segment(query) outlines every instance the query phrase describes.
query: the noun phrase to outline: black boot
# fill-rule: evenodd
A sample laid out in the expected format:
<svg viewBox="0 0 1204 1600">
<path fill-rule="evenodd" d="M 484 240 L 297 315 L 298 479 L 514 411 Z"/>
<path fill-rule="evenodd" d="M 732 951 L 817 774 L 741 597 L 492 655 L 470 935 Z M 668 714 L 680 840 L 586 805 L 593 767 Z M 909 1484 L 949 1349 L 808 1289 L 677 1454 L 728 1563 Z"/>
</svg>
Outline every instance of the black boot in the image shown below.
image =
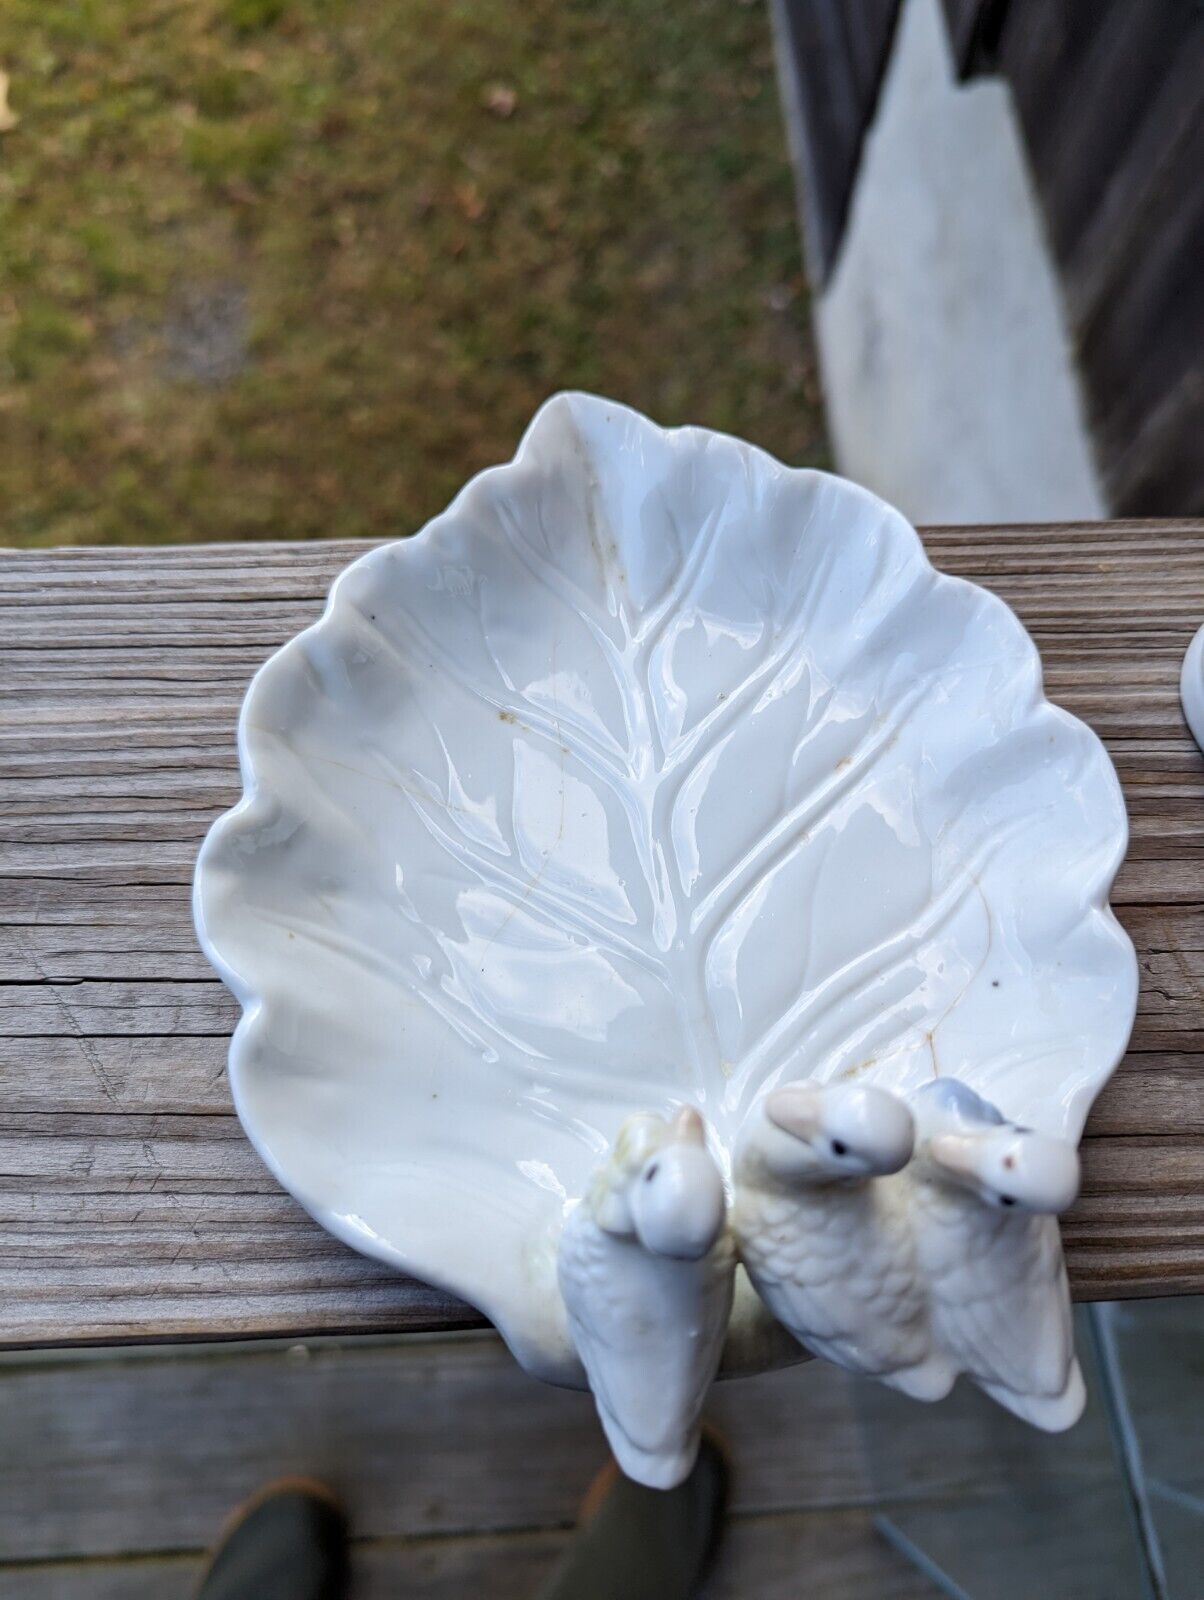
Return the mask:
<svg viewBox="0 0 1204 1600">
<path fill-rule="evenodd" d="M 329 1492 L 320 1485 L 304 1480 L 285 1480 L 267 1487 L 237 1512 L 221 1538 L 196 1600 L 344 1600 L 348 1582 L 348 1535 L 345 1517 Z"/>
<path fill-rule="evenodd" d="M 541 1592 L 538 1600 L 686 1600 L 695 1593 L 717 1548 L 726 1503 L 728 1473 L 723 1451 L 712 1438 L 704 1436 L 697 1463 L 685 1482 L 669 1492 L 645 1488 L 622 1476 L 613 1463 L 599 1476 L 584 1502 L 576 1536 Z"/>
</svg>

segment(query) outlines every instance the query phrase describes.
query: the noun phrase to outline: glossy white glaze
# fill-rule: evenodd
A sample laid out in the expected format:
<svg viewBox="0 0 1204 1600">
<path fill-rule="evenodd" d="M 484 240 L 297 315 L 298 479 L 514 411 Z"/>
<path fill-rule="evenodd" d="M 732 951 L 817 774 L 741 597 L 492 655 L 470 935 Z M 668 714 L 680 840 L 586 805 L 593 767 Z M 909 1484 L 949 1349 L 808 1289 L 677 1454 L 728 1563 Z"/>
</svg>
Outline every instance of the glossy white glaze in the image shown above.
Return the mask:
<svg viewBox="0 0 1204 1600">
<path fill-rule="evenodd" d="M 339 577 L 322 620 L 276 653 L 251 684 L 238 730 L 245 798 L 212 829 L 198 864 L 194 905 L 202 944 L 245 1008 L 230 1051 L 234 1099 L 248 1132 L 277 1177 L 340 1238 L 481 1306 L 530 1370 L 564 1382 L 583 1381 L 556 1286 L 555 1238 L 629 1114 L 700 1106 L 722 1165 L 749 1109 L 765 1090 L 800 1077 L 879 1084 L 902 1094 L 954 1072 L 1024 1123 L 1073 1140 L 1129 1036 L 1136 995 L 1135 956 L 1106 903 L 1127 834 L 1121 794 L 1105 752 L 1086 726 L 1043 701 L 1037 652 L 1011 611 L 983 589 L 934 573 L 911 526 L 876 497 L 827 474 L 791 470 L 738 440 L 696 429 L 663 431 L 627 408 L 583 395 L 561 395 L 540 410 L 512 463 L 480 475 L 417 537 L 369 553 Z M 738 1291 L 729 1357 L 768 1360 L 754 1297 Z"/>
<path fill-rule="evenodd" d="M 766 1305 L 806 1348 L 850 1371 L 881 1380 L 917 1398 L 935 1400 L 948 1392 L 958 1372 L 932 1338 L 926 1289 L 917 1265 L 911 1215 L 903 1190 L 882 1180 L 903 1168 L 913 1153 L 913 1122 L 905 1104 L 882 1089 L 864 1084 L 789 1084 L 770 1093 L 751 1112 L 735 1148 L 732 1223 L 744 1266 Z"/>
<path fill-rule="evenodd" d="M 1181 669 L 1180 688 L 1182 708 L 1191 733 L 1199 746 L 1204 750 L 1204 624 L 1193 637 L 1185 654 Z"/>
<path fill-rule="evenodd" d="M 600 1168 L 586 1197 L 570 1212 L 560 1238 L 557 1275 L 573 1341 L 583 1362 L 602 1422 L 618 1463 L 628 1475 L 655 1488 L 671 1488 L 683 1480 L 693 1465 L 699 1445 L 703 1404 L 720 1361 L 733 1300 L 735 1249 L 727 1227 L 723 1178 L 705 1145 L 702 1121 L 689 1107 L 671 1124 L 658 1117 L 634 1116 L 625 1123 L 609 1160 Z"/>
<path fill-rule="evenodd" d="M 965 1373 L 995 1401 L 1026 1421 L 1053 1433 L 1077 1422 L 1086 1400 L 1085 1386 L 1074 1349 L 1072 1312 L 1057 1215 L 1071 1204 L 1078 1190 L 1078 1157 L 1071 1142 L 1017 1127 L 1000 1116 L 997 1108 L 950 1080 L 924 1087 L 913 1099 L 917 1128 L 916 1156 L 896 1182 L 907 1194 L 920 1275 L 928 1295 L 934 1340 L 956 1370 Z"/>
</svg>

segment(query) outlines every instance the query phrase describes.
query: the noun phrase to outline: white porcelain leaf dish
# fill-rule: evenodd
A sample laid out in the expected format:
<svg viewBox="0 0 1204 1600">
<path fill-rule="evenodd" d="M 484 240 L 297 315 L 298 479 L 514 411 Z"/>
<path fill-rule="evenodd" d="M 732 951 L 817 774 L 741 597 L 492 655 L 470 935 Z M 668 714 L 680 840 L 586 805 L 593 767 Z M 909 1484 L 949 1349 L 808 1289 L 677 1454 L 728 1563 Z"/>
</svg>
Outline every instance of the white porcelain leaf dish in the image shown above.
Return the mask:
<svg viewBox="0 0 1204 1600">
<path fill-rule="evenodd" d="M 906 1095 L 939 1076 L 958 1077 L 1014 1120 L 1072 1142 L 1127 1042 L 1137 995 L 1135 957 L 1106 900 L 1127 839 L 1123 800 L 1108 757 L 1090 729 L 1043 700 L 1038 652 L 1011 611 L 988 591 L 934 572 L 911 525 L 871 494 L 823 473 L 791 470 L 738 440 L 697 429 L 663 431 L 624 406 L 564 394 L 539 411 L 513 462 L 480 475 L 418 536 L 368 553 L 338 578 L 322 619 L 270 658 L 248 691 L 238 732 L 245 798 L 213 827 L 199 861 L 194 902 L 203 945 L 244 1008 L 229 1060 L 237 1111 L 269 1167 L 318 1220 L 347 1242 L 480 1306 L 532 1371 L 571 1380 L 577 1369 L 548 1267 L 550 1243 L 630 1114 L 698 1107 L 723 1170 L 750 1109 L 767 1090 L 800 1078 L 875 1085 Z"/>
</svg>

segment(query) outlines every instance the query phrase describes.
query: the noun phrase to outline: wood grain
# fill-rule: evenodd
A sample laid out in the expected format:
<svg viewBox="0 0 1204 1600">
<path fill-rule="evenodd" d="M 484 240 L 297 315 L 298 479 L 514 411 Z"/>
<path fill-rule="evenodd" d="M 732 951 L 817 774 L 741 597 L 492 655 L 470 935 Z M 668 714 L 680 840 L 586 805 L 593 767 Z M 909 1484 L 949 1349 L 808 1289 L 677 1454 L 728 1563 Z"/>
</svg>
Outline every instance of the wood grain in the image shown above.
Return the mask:
<svg viewBox="0 0 1204 1600">
<path fill-rule="evenodd" d="M 237 1010 L 195 949 L 187 899 L 193 859 L 207 825 L 239 794 L 232 730 L 248 676 L 289 635 L 317 618 L 328 583 L 364 547 L 347 543 L 3 553 L 0 563 L 0 1339 L 6 1345 L 466 1326 L 479 1320 L 469 1308 L 359 1258 L 323 1234 L 263 1171 L 233 1117 L 224 1076 L 225 1047 Z M 1133 833 L 1113 900 L 1139 951 L 1143 988 L 1130 1054 L 1096 1106 L 1085 1145 L 1085 1192 L 1065 1226 L 1074 1287 L 1085 1298 L 1204 1290 L 1204 762 L 1185 729 L 1176 697 L 1181 654 L 1204 613 L 1204 524 L 1158 522 L 1059 527 L 931 530 L 925 540 L 938 566 L 988 584 L 1015 607 L 1041 647 L 1050 697 L 1090 721 L 1107 743 L 1125 788 Z"/>
</svg>

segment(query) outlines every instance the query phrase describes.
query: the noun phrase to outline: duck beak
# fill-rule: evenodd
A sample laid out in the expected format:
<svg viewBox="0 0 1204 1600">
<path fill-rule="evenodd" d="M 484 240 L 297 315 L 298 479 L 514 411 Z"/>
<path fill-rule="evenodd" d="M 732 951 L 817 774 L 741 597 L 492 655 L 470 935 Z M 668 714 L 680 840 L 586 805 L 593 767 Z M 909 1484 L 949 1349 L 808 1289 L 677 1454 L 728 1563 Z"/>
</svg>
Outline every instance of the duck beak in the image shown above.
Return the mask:
<svg viewBox="0 0 1204 1600">
<path fill-rule="evenodd" d="M 672 1124 L 672 1130 L 675 1140 L 680 1143 L 705 1146 L 705 1125 L 699 1112 L 693 1106 L 682 1106 Z"/>
<path fill-rule="evenodd" d="M 804 1084 L 791 1084 L 775 1090 L 765 1100 L 765 1111 L 770 1121 L 782 1131 L 804 1140 L 812 1139 L 819 1130 L 821 1097 L 816 1087 Z"/>
<path fill-rule="evenodd" d="M 945 1134 L 933 1137 L 929 1144 L 929 1155 L 936 1164 L 955 1176 L 974 1182 L 978 1181 L 979 1176 L 976 1158 L 976 1139 L 963 1135 Z"/>
</svg>

